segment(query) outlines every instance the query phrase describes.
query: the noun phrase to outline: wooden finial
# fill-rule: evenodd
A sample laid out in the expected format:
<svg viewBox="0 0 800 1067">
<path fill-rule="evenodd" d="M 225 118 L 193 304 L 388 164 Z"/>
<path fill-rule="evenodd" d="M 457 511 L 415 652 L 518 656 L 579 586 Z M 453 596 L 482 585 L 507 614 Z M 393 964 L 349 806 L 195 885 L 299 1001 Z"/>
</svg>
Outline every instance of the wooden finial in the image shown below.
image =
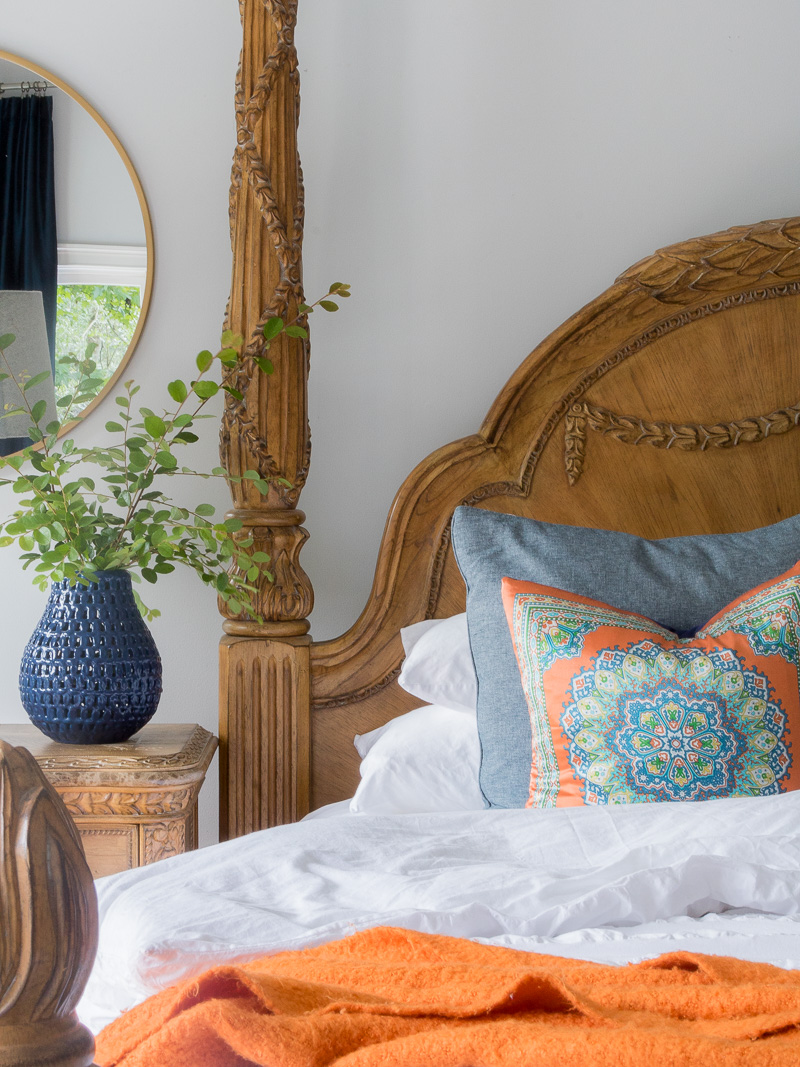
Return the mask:
<svg viewBox="0 0 800 1067">
<path fill-rule="evenodd" d="M 94 1041 L 90 1032 L 78 1020 L 74 1010 L 86 984 L 97 948 L 97 908 L 93 881 L 74 825 L 59 797 L 27 750 L 0 741 L 0 961 L 0 1067 L 88 1067 L 93 1061 Z"/>
</svg>

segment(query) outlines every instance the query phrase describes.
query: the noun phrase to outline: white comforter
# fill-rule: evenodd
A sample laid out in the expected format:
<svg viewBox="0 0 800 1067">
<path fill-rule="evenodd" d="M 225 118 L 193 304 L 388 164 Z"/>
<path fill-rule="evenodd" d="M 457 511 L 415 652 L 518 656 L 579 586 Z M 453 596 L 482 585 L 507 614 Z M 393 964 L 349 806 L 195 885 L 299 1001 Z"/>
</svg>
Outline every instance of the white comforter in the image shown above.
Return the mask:
<svg viewBox="0 0 800 1067">
<path fill-rule="evenodd" d="M 379 816 L 339 814 L 266 831 L 98 881 L 101 933 L 97 963 L 78 1013 L 95 1030 L 160 988 L 220 962 L 316 944 L 374 925 L 385 924 L 607 962 L 636 960 L 678 947 L 800 967 L 800 791 L 777 797 L 592 809 L 463 812 L 428 815 Z"/>
</svg>

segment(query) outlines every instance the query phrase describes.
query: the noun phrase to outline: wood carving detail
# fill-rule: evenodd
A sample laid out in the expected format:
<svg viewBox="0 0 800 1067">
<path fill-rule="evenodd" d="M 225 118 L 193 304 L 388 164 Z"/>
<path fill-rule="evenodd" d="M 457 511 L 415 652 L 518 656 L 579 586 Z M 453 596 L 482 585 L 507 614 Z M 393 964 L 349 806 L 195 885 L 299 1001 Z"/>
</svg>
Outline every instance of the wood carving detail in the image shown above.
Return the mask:
<svg viewBox="0 0 800 1067">
<path fill-rule="evenodd" d="M 223 684 L 229 694 L 224 718 L 221 722 L 221 833 L 233 837 L 262 828 L 296 820 L 308 812 L 309 678 L 309 639 L 300 637 L 295 645 L 270 640 L 232 641 L 228 649 L 223 648 L 222 663 Z"/>
<path fill-rule="evenodd" d="M 148 825 L 143 827 L 143 864 L 148 864 L 177 855 L 182 854 L 185 850 L 185 822 L 176 819 Z"/>
<path fill-rule="evenodd" d="M 738 227 L 681 243 L 659 250 L 621 275 L 618 282 L 630 282 L 656 300 L 668 304 L 687 304 L 716 293 L 728 293 L 738 285 L 750 287 L 757 285 L 792 282 L 800 278 L 800 221 L 796 218 L 764 221 L 752 226 Z"/>
<path fill-rule="evenodd" d="M 233 434 L 241 439 L 263 476 L 286 477 L 286 469 L 270 448 L 259 410 L 253 415 L 251 399 L 253 381 L 261 381 L 250 360 L 264 351 L 263 327 L 268 317 L 285 315 L 302 301 L 302 237 L 304 213 L 304 194 L 301 170 L 297 159 L 297 182 L 290 220 L 275 191 L 282 183 L 284 159 L 280 153 L 274 162 L 263 126 L 266 119 L 273 117 L 273 98 L 284 78 L 294 96 L 294 111 L 299 113 L 299 81 L 294 36 L 297 14 L 297 0 L 272 0 L 257 6 L 268 12 L 274 27 L 272 47 L 254 81 L 250 95 L 246 96 L 243 70 L 246 58 L 244 54 L 237 79 L 235 102 L 237 140 L 232 169 L 229 211 L 232 241 L 236 250 L 237 225 L 246 199 L 242 194 L 245 186 L 251 191 L 255 219 L 260 221 L 269 237 L 278 271 L 269 299 L 255 319 L 247 324 L 245 353 L 249 358 L 243 365 L 234 384 L 245 397 L 240 401 L 228 395 L 222 423 L 221 444 L 223 455 L 230 449 Z M 292 486 L 276 485 L 276 491 L 283 502 L 294 508 L 307 474 L 310 453 L 298 472 L 293 472 Z M 278 347 L 303 348 L 301 339 L 282 339 Z M 240 6 L 243 23 L 249 17 L 248 5 L 243 2 Z M 235 309 L 231 303 L 228 312 L 228 323 L 233 329 Z M 271 175 L 264 157 L 269 157 L 274 171 Z"/>
<path fill-rule="evenodd" d="M 213 734 L 198 725 L 194 730 L 188 742 L 179 752 L 146 756 L 140 753 L 129 756 L 123 755 L 113 746 L 109 746 L 108 756 L 98 757 L 94 751 L 91 755 L 81 756 L 77 752 L 66 755 L 40 756 L 37 761 L 42 770 L 55 772 L 87 769 L 97 771 L 99 775 L 120 771 L 139 770 L 150 768 L 159 771 L 164 770 L 177 772 L 194 768 L 200 764 L 207 752 L 209 744 L 213 742 Z M 47 775 L 50 781 L 57 781 L 54 775 Z"/>
<path fill-rule="evenodd" d="M 573 405 L 565 420 L 565 466 L 569 484 L 574 487 L 583 472 L 585 461 L 587 428 L 628 445 L 648 444 L 653 447 L 666 449 L 675 448 L 685 451 L 704 451 L 710 447 L 729 448 L 743 444 L 763 441 L 769 436 L 780 435 L 800 426 L 800 403 L 760 416 L 748 417 L 740 420 L 709 425 L 688 423 L 682 424 L 647 420 L 634 416 L 622 416 L 584 400 Z"/>
<path fill-rule="evenodd" d="M 249 532 L 254 541 L 253 550 L 268 553 L 271 558 L 269 566 L 275 580 L 262 588 L 259 599 L 259 607 L 265 619 L 295 623 L 294 631 L 299 634 L 307 632 L 309 625 L 306 620 L 313 607 L 313 591 L 310 582 L 299 561 L 300 552 L 308 537 L 307 531 L 301 526 L 291 525 L 269 526 L 254 524 Z M 249 632 L 246 616 L 242 615 L 235 621 L 229 618 L 222 626 L 227 633 Z M 220 610 L 225 607 L 220 600 Z"/>
<path fill-rule="evenodd" d="M 538 431 L 525 458 L 519 478 L 493 482 L 478 486 L 458 502 L 473 507 L 498 497 L 528 497 L 538 462 L 561 421 L 577 420 L 567 432 L 571 434 L 570 455 L 565 460 L 568 475 L 580 476 L 585 446 L 579 423 L 583 416 L 578 411 L 588 389 L 610 371 L 657 339 L 694 322 L 730 309 L 771 300 L 800 295 L 800 282 L 793 281 L 730 294 L 695 307 L 690 307 L 655 323 L 631 341 L 613 351 L 574 384 L 554 406 Z M 401 668 L 397 665 L 370 685 L 353 689 L 343 688 L 334 695 L 313 701 L 316 708 L 340 707 L 372 696 L 394 681 Z M 439 536 L 431 573 L 424 618 L 434 618 L 439 598 L 443 571 L 450 545 L 450 527 L 448 522 Z M 652 296 L 643 284 L 639 284 L 638 274 L 650 260 L 646 260 L 621 276 L 620 281 L 632 280 L 636 283 L 634 290 L 620 293 L 614 314 L 624 319 L 644 296 Z M 723 232 L 728 244 L 733 233 L 781 231 L 785 220 Z M 721 234 L 684 243 L 687 260 L 698 264 L 702 258 L 696 251 L 697 247 Z M 488 451 L 494 445 L 487 439 L 484 445 Z M 670 248 L 655 255 L 668 255 Z"/>
<path fill-rule="evenodd" d="M 234 384 L 242 399 L 227 394 L 219 441 L 223 463 L 234 477 L 254 468 L 270 483 L 270 492 L 263 498 L 248 479 L 230 484 L 237 517 L 243 524 L 242 537 L 253 537 L 256 549 L 270 553 L 273 582 L 262 576 L 254 601 L 262 623 L 233 617 L 222 602 L 219 611 L 232 622 L 227 632 L 248 634 L 269 631 L 277 635 L 306 633 L 312 603 L 311 583 L 298 561 L 299 551 L 307 535 L 291 528 L 300 526 L 303 514 L 295 509 L 310 463 L 310 437 L 307 414 L 308 341 L 282 334 L 271 343 L 269 355 L 275 373 L 264 376 L 251 361 L 265 352 L 263 325 L 270 316 L 295 319 L 302 300 L 302 242 L 305 194 L 295 138 L 299 113 L 299 74 L 294 39 L 298 0 L 240 0 L 244 39 L 235 100 L 237 134 L 230 193 L 230 217 L 233 260 L 231 291 L 225 326 L 245 338 L 244 358 Z"/>
<path fill-rule="evenodd" d="M 60 797 L 71 815 L 120 815 L 141 816 L 170 814 L 183 812 L 195 801 L 199 785 L 194 787 L 160 792 L 155 791 L 129 792 L 60 791 Z"/>
<path fill-rule="evenodd" d="M 0 912 L 3 921 L 0 942 L 0 1067 L 20 1067 L 46 1063 L 56 1067 L 82 1067 L 92 1063 L 94 1043 L 91 1035 L 73 1013 L 89 975 L 97 945 L 97 910 L 93 883 L 74 825 L 31 755 L 25 750 L 0 741 Z"/>
</svg>

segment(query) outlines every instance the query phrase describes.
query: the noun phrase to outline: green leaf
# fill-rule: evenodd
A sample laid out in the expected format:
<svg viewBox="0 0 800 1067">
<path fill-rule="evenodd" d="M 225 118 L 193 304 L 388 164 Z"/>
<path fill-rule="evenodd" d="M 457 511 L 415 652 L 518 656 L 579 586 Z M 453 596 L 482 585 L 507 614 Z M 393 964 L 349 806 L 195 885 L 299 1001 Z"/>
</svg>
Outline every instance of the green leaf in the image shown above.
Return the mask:
<svg viewBox="0 0 800 1067">
<path fill-rule="evenodd" d="M 224 390 L 226 392 L 240 402 L 244 399 L 243 394 L 232 386 L 228 385 L 221 386 Z"/>
<path fill-rule="evenodd" d="M 320 307 L 329 312 L 334 312 L 339 309 L 339 305 L 332 301 L 328 300 L 322 300 L 318 303 Z"/>
<path fill-rule="evenodd" d="M 220 387 L 213 381 L 197 381 L 192 384 L 193 391 L 202 399 L 206 400 L 216 395 L 219 391 Z"/>
<path fill-rule="evenodd" d="M 105 425 L 105 429 L 109 432 L 124 432 L 124 427 L 120 424 L 116 422 L 112 421 L 108 421 Z"/>
<path fill-rule="evenodd" d="M 213 516 L 216 510 L 214 506 L 204 503 L 200 503 L 195 509 L 196 514 L 203 516 Z"/>
<path fill-rule="evenodd" d="M 183 403 L 186 399 L 188 395 L 188 390 L 186 385 L 181 379 L 176 379 L 168 384 L 167 388 L 170 396 L 178 403 Z"/>
<path fill-rule="evenodd" d="M 144 425 L 145 429 L 150 436 L 155 439 L 161 439 L 167 432 L 167 428 L 165 422 L 159 417 L 155 415 L 147 415 L 144 420 Z"/>
<path fill-rule="evenodd" d="M 34 387 L 40 384 L 51 377 L 51 371 L 42 371 L 23 384 L 22 391 L 25 392 Z"/>
<path fill-rule="evenodd" d="M 263 328 L 263 335 L 267 341 L 272 340 L 282 332 L 284 328 L 284 322 L 282 318 L 276 316 L 268 319 Z"/>
<path fill-rule="evenodd" d="M 165 450 L 161 450 L 156 453 L 155 458 L 156 462 L 163 468 L 168 469 L 174 469 L 177 465 L 177 461 L 171 453 Z"/>
<path fill-rule="evenodd" d="M 31 410 L 31 417 L 35 423 L 38 423 L 45 415 L 47 408 L 47 400 L 41 399 L 34 404 Z"/>
<path fill-rule="evenodd" d="M 195 434 L 189 431 L 184 430 L 175 435 L 175 440 L 187 443 L 196 443 L 200 438 Z"/>
<path fill-rule="evenodd" d="M 205 372 L 211 365 L 213 361 L 213 354 L 207 350 L 202 350 L 196 358 L 196 365 L 201 373 Z"/>
<path fill-rule="evenodd" d="M 56 403 L 58 407 L 68 407 L 72 404 L 74 399 L 72 394 L 67 394 L 57 399 Z"/>
<path fill-rule="evenodd" d="M 287 326 L 285 331 L 288 336 L 295 338 L 308 338 L 308 331 L 296 324 L 292 324 Z"/>
<path fill-rule="evenodd" d="M 14 334 L 10 333 L 5 333 L 7 334 L 0 335 L 0 349 L 4 349 L 10 346 L 16 339 Z"/>
<path fill-rule="evenodd" d="M 254 356 L 253 358 L 255 363 L 264 374 L 272 374 L 274 371 L 274 365 L 268 358 L 260 356 Z"/>
<path fill-rule="evenodd" d="M 235 349 L 227 348 L 222 350 L 218 353 L 218 357 L 223 364 L 227 367 L 231 367 L 236 365 L 238 361 L 238 353 Z"/>
<path fill-rule="evenodd" d="M 225 529 L 230 533 L 236 532 L 242 529 L 243 523 L 241 520 L 233 518 L 227 518 L 223 524 Z"/>
<path fill-rule="evenodd" d="M 142 568 L 142 577 L 151 584 L 156 584 L 158 576 L 154 570 L 144 567 L 146 568 Z"/>
<path fill-rule="evenodd" d="M 128 462 L 130 470 L 136 473 L 145 470 L 148 465 L 148 458 L 143 452 L 133 449 L 130 453 Z M 116 478 L 115 476 L 114 481 L 123 481 L 123 477 Z M 108 482 L 112 481 L 111 476 L 104 479 Z"/>
</svg>

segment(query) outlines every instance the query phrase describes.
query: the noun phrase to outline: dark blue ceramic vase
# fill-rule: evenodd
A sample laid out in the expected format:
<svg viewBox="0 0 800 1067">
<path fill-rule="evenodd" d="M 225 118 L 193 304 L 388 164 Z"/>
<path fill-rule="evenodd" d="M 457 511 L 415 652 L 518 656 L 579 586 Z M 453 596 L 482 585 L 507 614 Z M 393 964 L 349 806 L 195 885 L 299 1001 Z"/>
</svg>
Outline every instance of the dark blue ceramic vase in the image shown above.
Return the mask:
<svg viewBox="0 0 800 1067">
<path fill-rule="evenodd" d="M 124 570 L 98 572 L 98 581 L 88 586 L 70 586 L 67 581 L 53 583 L 47 607 L 23 654 L 19 682 L 22 702 L 32 722 L 52 740 L 72 744 L 117 743 L 128 739 L 150 720 L 157 708 L 161 693 L 161 662 L 155 643 L 139 612 L 133 596 L 130 575 Z"/>
</svg>

